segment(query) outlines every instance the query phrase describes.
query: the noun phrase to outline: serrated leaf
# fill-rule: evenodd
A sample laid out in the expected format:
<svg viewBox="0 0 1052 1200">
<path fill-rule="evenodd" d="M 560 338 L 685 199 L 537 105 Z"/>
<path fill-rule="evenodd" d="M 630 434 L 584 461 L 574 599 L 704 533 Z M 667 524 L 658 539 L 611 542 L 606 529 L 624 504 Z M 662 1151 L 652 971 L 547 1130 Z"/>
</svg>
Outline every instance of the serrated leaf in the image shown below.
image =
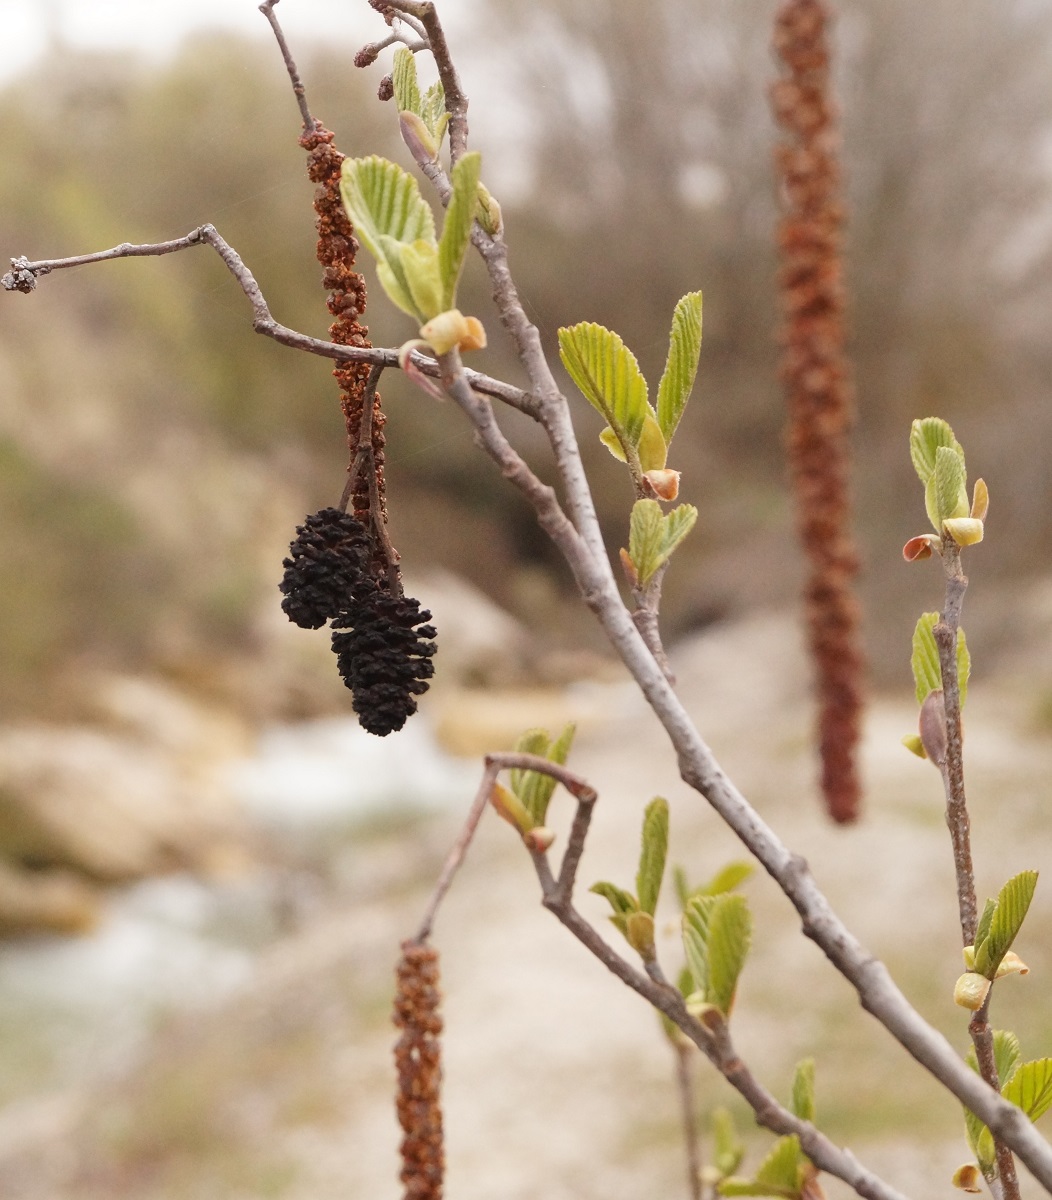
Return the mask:
<svg viewBox="0 0 1052 1200">
<path fill-rule="evenodd" d="M 915 690 L 918 703 L 922 703 L 930 692 L 942 688 L 941 669 L 938 651 L 933 631 L 940 618 L 940 613 L 923 613 L 917 621 L 913 635 L 911 665 L 915 681 Z"/>
<path fill-rule="evenodd" d="M 779 1138 L 758 1169 L 755 1176 L 756 1182 L 780 1189 L 791 1195 L 798 1191 L 800 1180 L 800 1169 L 805 1161 L 797 1135 L 791 1134 Z"/>
<path fill-rule="evenodd" d="M 744 1146 L 738 1134 L 732 1117 L 729 1111 L 721 1107 L 712 1111 L 711 1122 L 714 1143 L 713 1156 L 714 1165 L 721 1176 L 730 1176 L 738 1169 L 744 1155 Z"/>
<path fill-rule="evenodd" d="M 626 453 L 635 454 L 649 407 L 647 399 L 647 387 L 634 356 L 617 334 L 594 323 L 585 322 L 558 331 L 561 359 L 572 380 L 586 398 L 605 418 L 621 442 Z"/>
<path fill-rule="evenodd" d="M 341 193 L 344 205 L 357 236 L 377 260 L 378 275 L 392 302 L 420 320 L 423 315 L 414 309 L 411 290 L 401 263 L 401 247 L 421 240 L 435 244 L 434 218 L 430 208 L 422 198 L 416 180 L 396 164 L 377 156 L 345 160 L 342 168 Z"/>
<path fill-rule="evenodd" d="M 641 855 L 636 879 L 639 906 L 645 912 L 654 916 L 663 879 L 667 853 L 669 829 L 669 812 L 667 800 L 661 797 L 654 797 L 646 808 L 643 822 Z"/>
<path fill-rule="evenodd" d="M 927 485 L 935 470 L 937 450 L 941 446 L 951 446 L 960 456 L 963 464 L 964 457 L 963 450 L 957 441 L 949 424 L 940 418 L 929 417 L 912 421 L 910 437 L 910 453 L 913 464 L 922 484 Z"/>
<path fill-rule="evenodd" d="M 422 118 L 433 136 L 437 146 L 441 146 L 444 133 L 449 119 L 449 115 L 445 107 L 444 89 L 441 81 L 435 81 L 424 94 L 419 112 Z"/>
<path fill-rule="evenodd" d="M 733 1006 L 738 980 L 751 946 L 752 923 L 747 901 L 744 897 L 736 894 L 725 893 L 716 897 L 713 911 L 710 916 L 707 947 L 709 972 L 708 998 L 725 1016 L 729 1015 Z"/>
<path fill-rule="evenodd" d="M 730 1197 L 781 1197 L 794 1196 L 796 1191 L 788 1192 L 784 1189 L 756 1181 L 732 1176 L 718 1181 L 715 1187 L 718 1195 Z"/>
<path fill-rule="evenodd" d="M 640 466 L 643 471 L 658 470 L 664 468 L 667 460 L 667 444 L 652 410 L 648 404 L 637 450 Z"/>
<path fill-rule="evenodd" d="M 670 444 L 680 420 L 694 383 L 699 361 L 702 337 L 702 292 L 687 293 L 676 305 L 673 316 L 667 360 L 659 385 L 657 400 L 657 420 L 666 444 Z"/>
<path fill-rule="evenodd" d="M 992 899 L 988 898 L 985 902 L 984 907 L 977 924 L 976 941 L 976 945 L 987 939 L 989 935 L 991 925 L 996 908 L 996 902 Z M 975 969 L 973 957 L 973 964 L 970 969 Z"/>
<path fill-rule="evenodd" d="M 698 511 L 695 506 L 688 504 L 682 504 L 665 515 L 662 530 L 661 556 L 663 561 L 668 559 L 679 544 L 688 534 L 696 523 Z"/>
<path fill-rule="evenodd" d="M 630 522 L 629 554 L 635 567 L 640 586 L 645 586 L 661 563 L 664 518 L 660 505 L 656 500 L 642 499 L 635 502 L 631 511 Z"/>
<path fill-rule="evenodd" d="M 399 112 L 408 111 L 423 116 L 418 80 L 415 55 L 405 47 L 398 47 L 394 56 L 391 77 L 395 102 Z"/>
<path fill-rule="evenodd" d="M 935 469 L 930 484 L 933 511 L 929 508 L 929 516 L 937 531 L 941 531 L 943 522 L 950 518 L 967 517 L 969 506 L 966 488 L 966 474 L 963 460 L 952 447 L 941 446 L 936 449 Z"/>
<path fill-rule="evenodd" d="M 716 903 L 716 897 L 701 896 L 692 898 L 684 909 L 682 920 L 682 933 L 686 962 L 698 993 L 708 1001 L 709 995 L 709 970 L 707 945 L 711 912 Z"/>
<path fill-rule="evenodd" d="M 448 203 L 442 232 L 438 248 L 440 274 L 442 286 L 442 307 L 437 311 L 444 311 L 454 307 L 456 290 L 473 227 L 477 205 L 478 185 L 481 173 L 481 156 L 477 151 L 464 154 L 452 168 L 451 177 L 452 193 Z"/>
<path fill-rule="evenodd" d="M 1000 1030 L 995 1030 L 992 1035 L 993 1041 L 993 1048 L 999 1083 L 1002 1088 L 1011 1079 L 1017 1068 L 1021 1057 L 1021 1049 L 1018 1037 L 1010 1031 Z"/>
<path fill-rule="evenodd" d="M 1001 1090 L 1005 1099 L 1019 1106 L 1027 1115 L 1034 1122 L 1052 1106 L 1052 1057 L 1021 1063 L 1009 1081 Z"/>
<path fill-rule="evenodd" d="M 813 1123 L 815 1119 L 815 1064 L 813 1059 L 809 1058 L 801 1061 L 796 1065 L 793 1081 L 790 1110 L 800 1119 Z"/>
<path fill-rule="evenodd" d="M 1030 870 L 1018 873 L 1004 885 L 997 897 L 987 936 L 975 946 L 976 971 L 988 978 L 993 978 L 1004 954 L 1009 950 L 1022 925 L 1033 897 L 1037 882 L 1037 871 Z"/>
</svg>

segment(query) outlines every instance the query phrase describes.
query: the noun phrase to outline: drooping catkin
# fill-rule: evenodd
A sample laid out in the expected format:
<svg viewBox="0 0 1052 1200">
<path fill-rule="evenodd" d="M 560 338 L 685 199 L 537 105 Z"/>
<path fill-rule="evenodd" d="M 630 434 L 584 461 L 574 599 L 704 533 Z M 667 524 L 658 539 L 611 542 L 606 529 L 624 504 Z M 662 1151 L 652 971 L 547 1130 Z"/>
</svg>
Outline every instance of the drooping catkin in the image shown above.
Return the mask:
<svg viewBox="0 0 1052 1200">
<path fill-rule="evenodd" d="M 864 662 L 860 641 L 860 611 L 851 586 L 859 566 L 851 532 L 849 429 L 852 415 L 850 373 L 844 346 L 844 296 L 841 256 L 843 214 L 836 114 L 830 95 L 827 9 L 821 0 L 786 0 L 775 16 L 774 47 L 783 69 L 770 94 L 775 117 L 787 136 L 776 148 L 775 161 L 783 208 L 778 234 L 783 322 L 780 335 L 783 352 L 781 375 L 786 389 L 789 414 L 787 444 L 791 478 L 796 497 L 798 530 L 811 569 L 805 591 L 805 607 L 818 696 L 822 787 L 828 811 L 835 821 L 846 824 L 858 816 L 861 791 L 856 758 L 861 726 Z"/>
<path fill-rule="evenodd" d="M 395 1058 L 398 1080 L 397 1115 L 404 1134 L 401 1144 L 402 1167 L 400 1177 L 404 1187 L 404 1200 L 440 1200 L 443 1194 L 444 1156 L 442 1116 L 440 1099 L 442 1019 L 440 1015 L 439 966 L 437 950 L 426 944 L 410 940 L 402 943 L 402 955 L 397 968 L 397 989 L 394 1007 L 394 1023 L 402 1032 L 395 1046 Z"/>
</svg>

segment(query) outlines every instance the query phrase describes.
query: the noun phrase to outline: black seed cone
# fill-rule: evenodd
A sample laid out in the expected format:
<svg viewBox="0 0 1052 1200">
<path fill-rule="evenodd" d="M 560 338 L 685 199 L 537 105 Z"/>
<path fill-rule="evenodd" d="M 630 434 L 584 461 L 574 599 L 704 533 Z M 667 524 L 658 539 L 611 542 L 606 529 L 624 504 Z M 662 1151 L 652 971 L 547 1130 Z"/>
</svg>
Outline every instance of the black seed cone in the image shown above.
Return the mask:
<svg viewBox="0 0 1052 1200">
<path fill-rule="evenodd" d="M 415 696 L 423 695 L 434 670 L 431 659 L 436 651 L 434 627 L 426 623 L 432 615 L 413 598 L 392 596 L 372 580 L 364 580 L 347 610 L 333 622 L 334 631 L 332 638 L 340 675 L 354 696 L 353 707 L 363 728 L 379 737 L 401 729 L 408 717 L 417 711 Z"/>
<path fill-rule="evenodd" d="M 303 628 L 317 629 L 349 607 L 354 589 L 362 579 L 369 551 L 369 537 L 364 525 L 352 516 L 334 508 L 327 508 L 307 517 L 305 523 L 297 528 L 297 536 L 290 546 L 291 557 L 284 559 L 285 572 L 279 588 L 284 595 L 281 606 L 290 620 Z"/>
</svg>

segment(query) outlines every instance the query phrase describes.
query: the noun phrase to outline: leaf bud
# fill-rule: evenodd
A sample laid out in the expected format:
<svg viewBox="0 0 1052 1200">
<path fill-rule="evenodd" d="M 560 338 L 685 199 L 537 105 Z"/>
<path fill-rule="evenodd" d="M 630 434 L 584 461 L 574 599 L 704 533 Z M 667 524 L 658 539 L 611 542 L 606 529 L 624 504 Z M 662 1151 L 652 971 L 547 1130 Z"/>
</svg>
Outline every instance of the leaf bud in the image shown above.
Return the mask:
<svg viewBox="0 0 1052 1200">
<path fill-rule="evenodd" d="M 970 970 L 959 977 L 954 987 L 954 1003 L 971 1011 L 977 1011 L 983 1006 L 991 986 L 991 981 L 984 976 Z"/>
<path fill-rule="evenodd" d="M 654 933 L 655 925 L 653 916 L 649 913 L 642 911 L 637 911 L 627 915 L 626 924 L 626 937 L 633 949 L 637 951 L 644 960 L 650 961 L 655 957 L 656 951 Z"/>
<path fill-rule="evenodd" d="M 984 480 L 980 479 L 976 480 L 973 491 L 973 498 L 970 513 L 971 517 L 984 522 L 987 516 L 989 505 L 989 492 Z"/>
<path fill-rule="evenodd" d="M 934 551 L 941 552 L 940 540 L 933 534 L 923 534 L 909 539 L 902 549 L 903 558 L 908 562 L 919 561 L 930 557 Z"/>
<path fill-rule="evenodd" d="M 421 327 L 420 335 L 431 347 L 436 355 L 444 355 L 455 347 L 464 351 L 486 347 L 486 337 L 484 329 L 478 318 L 463 316 L 458 309 L 451 309 L 437 315 Z"/>
<path fill-rule="evenodd" d="M 621 548 L 619 552 L 620 560 L 624 574 L 630 586 L 634 588 L 638 586 L 639 582 L 638 572 L 634 562 L 629 553 L 625 548 Z"/>
<path fill-rule="evenodd" d="M 421 117 L 412 111 L 404 110 L 399 113 L 399 127 L 402 138 L 416 162 L 423 167 L 434 163 L 438 156 L 438 148 L 429 130 Z"/>
<path fill-rule="evenodd" d="M 527 831 L 523 836 L 523 840 L 529 850 L 536 853 L 545 853 L 554 842 L 556 837 L 555 831 L 545 826 L 537 826 Z"/>
<path fill-rule="evenodd" d="M 517 796 L 498 782 L 494 784 L 490 794 L 490 801 L 497 813 L 517 829 L 524 839 L 534 827 L 533 818 Z"/>
<path fill-rule="evenodd" d="M 947 749 L 946 716 L 943 690 L 935 689 L 926 696 L 920 708 L 919 723 L 919 738 L 925 752 L 935 765 L 941 769 L 945 765 Z"/>
<path fill-rule="evenodd" d="M 502 232 L 503 224 L 501 207 L 485 186 L 480 181 L 478 188 L 477 218 L 482 228 L 492 236 L 497 236 Z"/>
<path fill-rule="evenodd" d="M 661 500 L 669 502 L 677 498 L 679 490 L 680 472 L 665 468 L 646 471 L 644 476 L 656 496 Z"/>
<path fill-rule="evenodd" d="M 921 739 L 918 734 L 910 734 L 902 737 L 900 742 L 912 753 L 922 759 L 928 758 Z"/>
<path fill-rule="evenodd" d="M 1001 978 L 1008 975 L 1014 974 L 1027 975 L 1030 969 L 1019 957 L 1014 951 L 1009 950 L 1005 953 L 995 973 L 995 978 Z"/>
<path fill-rule="evenodd" d="M 375 43 L 368 43 L 359 50 L 355 55 L 353 61 L 356 68 L 363 68 L 368 66 L 375 62 L 379 53 L 379 46 Z"/>
</svg>

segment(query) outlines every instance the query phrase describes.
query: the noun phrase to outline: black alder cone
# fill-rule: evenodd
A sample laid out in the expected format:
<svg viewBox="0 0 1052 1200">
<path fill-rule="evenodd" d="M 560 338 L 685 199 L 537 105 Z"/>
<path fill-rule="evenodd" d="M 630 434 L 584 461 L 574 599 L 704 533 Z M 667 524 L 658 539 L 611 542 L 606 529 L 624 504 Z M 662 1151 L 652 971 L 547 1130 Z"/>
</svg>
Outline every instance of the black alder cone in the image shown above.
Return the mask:
<svg viewBox="0 0 1052 1200">
<path fill-rule="evenodd" d="M 416 697 L 426 692 L 434 669 L 431 660 L 436 651 L 434 626 L 427 624 L 432 615 L 413 598 L 393 596 L 370 578 L 362 581 L 346 611 L 333 621 L 333 649 L 337 656 L 339 673 L 353 694 L 353 707 L 363 728 L 379 737 L 401 729 L 408 717 L 417 711 Z"/>
<path fill-rule="evenodd" d="M 349 608 L 354 590 L 362 580 L 369 552 L 369 537 L 364 525 L 351 515 L 334 508 L 326 508 L 307 517 L 305 523 L 297 528 L 297 536 L 290 546 L 290 556 L 283 561 L 285 572 L 279 587 L 284 596 L 281 606 L 290 620 L 302 628 L 316 629 Z"/>
</svg>

